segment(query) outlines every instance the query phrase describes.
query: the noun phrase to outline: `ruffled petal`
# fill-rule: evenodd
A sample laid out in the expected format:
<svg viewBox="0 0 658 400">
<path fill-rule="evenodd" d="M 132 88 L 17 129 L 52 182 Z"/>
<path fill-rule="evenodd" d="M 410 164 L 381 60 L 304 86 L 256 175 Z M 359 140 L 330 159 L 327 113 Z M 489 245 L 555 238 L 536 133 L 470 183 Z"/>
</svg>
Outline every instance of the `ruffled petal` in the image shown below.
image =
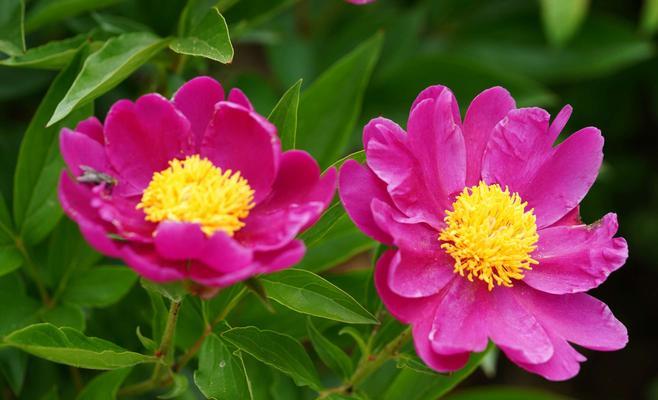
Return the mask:
<svg viewBox="0 0 658 400">
<path fill-rule="evenodd" d="M 197 259 L 207 265 L 215 271 L 224 274 L 231 274 L 241 270 L 249 269 L 253 256 L 253 251 L 241 245 L 235 240 L 222 231 L 217 231 L 206 240 L 205 247 Z M 192 268 L 191 277 L 195 278 Z"/>
<path fill-rule="evenodd" d="M 464 279 L 457 278 L 451 281 L 438 296 L 437 306 L 432 324 L 430 335 L 431 344 L 434 351 L 440 354 L 457 354 L 465 352 L 480 352 L 485 350 L 488 342 L 487 327 L 486 323 L 487 313 L 483 305 L 487 303 L 488 290 L 483 285 L 475 284 Z"/>
<path fill-rule="evenodd" d="M 535 364 L 530 364 L 525 362 L 521 359 L 516 358 L 512 355 L 506 354 L 515 363 L 527 371 L 537 374 L 551 381 L 561 381 L 569 379 L 577 375 L 580 369 L 580 363 L 586 361 L 585 357 L 579 353 L 566 341 L 557 337 L 549 332 L 549 336 L 554 350 L 553 354 L 549 360 L 543 363 Z"/>
<path fill-rule="evenodd" d="M 64 128 L 60 134 L 60 150 L 63 158 L 69 169 L 74 176 L 78 177 L 84 173 L 81 167 L 89 167 L 97 171 L 112 175 L 105 153 L 103 145 L 96 140 L 85 134 Z"/>
<path fill-rule="evenodd" d="M 186 261 L 168 261 L 159 256 L 153 247 L 131 245 L 122 247 L 121 256 L 125 263 L 139 274 L 150 280 L 157 282 L 166 282 L 184 279 L 185 275 Z"/>
<path fill-rule="evenodd" d="M 257 252 L 254 256 L 254 261 L 258 266 L 258 273 L 270 273 L 294 266 L 302 260 L 306 249 L 304 243 L 300 240 L 293 240 L 286 245 L 278 249 L 267 252 Z"/>
<path fill-rule="evenodd" d="M 391 290 L 401 296 L 414 298 L 430 296 L 437 293 L 456 276 L 453 272 L 454 260 L 441 249 L 438 239 L 438 233 L 425 224 L 407 223 L 401 222 L 400 216 L 388 204 L 373 199 L 372 208 L 374 217 L 380 228 L 385 229 L 393 238 L 394 243 L 400 250 L 393 259 L 391 263 L 389 279 L 389 286 Z"/>
<path fill-rule="evenodd" d="M 371 204 L 373 199 L 377 199 L 390 205 L 392 201 L 386 190 L 386 185 L 378 178 L 374 175 L 370 169 L 354 160 L 347 160 L 340 169 L 339 180 L 339 192 L 340 198 L 347 213 L 358 228 L 369 236 L 378 241 L 387 244 L 392 244 L 392 239 L 390 235 L 379 227 L 375 222 L 371 209 Z"/>
<path fill-rule="evenodd" d="M 96 141 L 101 144 L 104 144 L 105 140 L 103 131 L 103 127 L 100 121 L 95 117 L 90 117 L 78 123 L 75 129 L 75 131 L 83 134 Z"/>
<path fill-rule="evenodd" d="M 408 147 L 406 133 L 392 121 L 382 118 L 377 118 L 370 121 L 364 129 L 364 143 L 367 164 L 377 177 L 387 184 L 387 191 L 396 207 L 412 220 L 419 222 L 425 222 L 438 229 L 442 224 L 440 217 L 440 212 L 445 209 L 441 204 L 436 202 L 436 197 L 425 182 L 418 162 Z"/>
<path fill-rule="evenodd" d="M 553 345 L 547 333 L 538 320 L 517 301 L 514 289 L 505 287 L 498 287 L 489 293 L 488 317 L 487 321 L 490 339 L 504 351 L 506 355 L 516 362 L 523 362 L 531 364 L 537 364 L 546 362 L 553 356 Z"/>
<path fill-rule="evenodd" d="M 478 184 L 481 179 L 482 161 L 483 155 L 492 132 L 497 123 L 503 119 L 508 113 L 508 112 L 516 107 L 516 103 L 508 91 L 501 87 L 493 87 L 482 92 L 474 98 L 466 113 L 462 129 L 464 134 L 464 138 L 466 150 L 467 163 L 466 186 L 473 186 Z"/>
<path fill-rule="evenodd" d="M 246 95 L 245 95 L 243 91 L 237 88 L 233 88 L 230 92 L 227 101 L 235 103 L 240 105 L 250 111 L 255 111 L 253 106 Z"/>
<path fill-rule="evenodd" d="M 429 191 L 423 194 L 430 196 L 428 203 L 436 205 L 435 215 L 449 208 L 452 202 L 451 195 L 463 189 L 465 184 L 466 168 L 466 153 L 457 104 L 455 97 L 449 90 L 445 89 L 435 98 L 428 98 L 417 103 L 410 113 L 407 129 L 409 149 L 417 160 L 420 168 L 416 171 L 424 182 Z"/>
<path fill-rule="evenodd" d="M 134 103 L 124 100 L 118 102 L 113 105 L 108 114 L 105 127 L 106 151 L 110 163 L 120 174 L 122 179 L 128 181 L 134 188 L 133 194 L 125 191 L 124 195 L 141 194 L 151 180 L 154 172 L 158 172 L 167 168 L 169 161 L 175 158 L 184 158 L 193 152 L 193 139 L 188 121 L 168 100 L 157 94 L 148 94 L 140 98 Z"/>
<path fill-rule="evenodd" d="M 203 251 L 206 245 L 206 237 L 198 224 L 170 221 L 164 221 L 158 225 L 153 241 L 158 254 L 164 258 L 170 260 L 185 260 L 196 259 Z"/>
<path fill-rule="evenodd" d="M 219 102 L 204 137 L 201 149 L 201 155 L 209 159 L 215 165 L 225 170 L 239 171 L 255 192 L 255 202 L 259 203 L 268 196 L 279 169 L 280 145 L 274 126 L 243 107 L 229 102 Z"/>
<path fill-rule="evenodd" d="M 552 144 L 553 142 L 547 134 L 550 116 L 545 110 L 537 108 L 512 109 L 493 129 L 482 160 L 482 178 L 487 184 L 499 183 L 503 187 L 508 186 L 511 192 L 519 192 L 522 196 L 526 185 L 535 176 L 538 169 L 553 153 Z"/>
<path fill-rule="evenodd" d="M 397 250 L 386 250 L 381 256 L 377 262 L 374 273 L 375 286 L 380 297 L 387 310 L 397 319 L 405 323 L 411 323 L 419 319 L 425 312 L 425 308 L 434 304 L 434 297 L 416 298 L 410 298 L 401 296 L 393 292 L 389 286 L 389 280 L 391 264 L 397 253 Z"/>
<path fill-rule="evenodd" d="M 189 121 L 194 138 L 195 148 L 198 150 L 207 127 L 215 110 L 215 105 L 219 102 L 224 100 L 224 91 L 220 83 L 212 78 L 205 76 L 200 76 L 189 81 L 182 85 L 174 95 L 172 100 L 177 109 L 181 111 Z"/>
<path fill-rule="evenodd" d="M 534 208 L 537 219 L 537 227 L 543 227 L 548 226 L 559 220 L 571 210 L 577 206 L 585 196 L 596 179 L 603 159 L 603 138 L 598 129 L 589 126 L 573 134 L 557 147 L 552 154 L 536 172 L 534 177 L 520 193 L 522 198 L 528 202 L 528 206 Z"/>
<path fill-rule="evenodd" d="M 608 307 L 603 303 L 595 298 L 584 293 L 561 295 L 556 295 L 544 293 L 525 287 L 521 287 L 517 296 L 527 309 L 549 330 L 559 337 L 579 345 L 593 350 L 606 351 L 618 350 L 625 347 L 628 341 L 627 329 L 620 321 L 616 319 Z"/>
<path fill-rule="evenodd" d="M 590 226 L 584 225 L 566 225 L 550 227 L 540 231 L 540 237 L 535 255 L 540 264 L 525 274 L 524 282 L 534 288 L 545 292 L 557 294 L 584 292 L 596 287 L 606 280 L 609 274 L 621 267 L 625 262 L 628 256 L 628 249 L 626 241 L 622 238 L 615 236 L 618 226 L 616 215 L 611 213 L 606 215 L 602 220 Z"/>
<path fill-rule="evenodd" d="M 136 241 L 143 243 L 151 243 L 153 238 L 153 233 L 157 226 L 157 224 L 147 221 L 143 210 L 137 208 L 140 198 L 137 196 L 128 197 L 116 196 L 113 192 L 109 194 L 104 191 L 102 187 L 99 186 L 93 189 L 98 195 L 92 200 L 92 206 L 96 208 L 100 217 L 107 222 L 113 225 L 119 235 L 125 239 Z"/>
</svg>

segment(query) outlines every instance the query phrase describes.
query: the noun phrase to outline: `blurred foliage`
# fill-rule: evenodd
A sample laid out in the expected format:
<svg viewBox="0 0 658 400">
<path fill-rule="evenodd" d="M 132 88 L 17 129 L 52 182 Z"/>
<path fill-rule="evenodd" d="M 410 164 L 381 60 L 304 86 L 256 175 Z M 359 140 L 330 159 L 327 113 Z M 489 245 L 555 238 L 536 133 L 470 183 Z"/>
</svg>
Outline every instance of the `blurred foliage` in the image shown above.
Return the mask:
<svg viewBox="0 0 658 400">
<path fill-rule="evenodd" d="M 404 123 L 412 100 L 421 89 L 438 82 L 452 87 L 464 112 L 469 101 L 480 91 L 495 84 L 508 88 L 521 106 L 543 106 L 554 115 L 563 104 L 571 104 L 575 111 L 565 131 L 572 132 L 588 124 L 602 128 L 606 141 L 604 169 L 581 209 L 585 222 L 592 222 L 611 209 L 620 215 L 621 235 L 629 239 L 631 254 L 628 264 L 596 292 L 630 329 L 630 346 L 613 354 L 585 353 L 590 359 L 577 378 L 565 383 L 548 383 L 487 354 L 474 355 L 467 369 L 444 377 L 424 369 L 408 343 L 398 349 L 368 378 L 355 384 L 352 396 L 327 396 L 333 399 L 435 399 L 466 379 L 448 399 L 650 398 L 656 394 L 656 336 L 658 293 L 650 284 L 658 278 L 658 163 L 658 59 L 655 54 L 658 1 L 570 0 L 381 0 L 361 8 L 335 0 L 0 0 L 0 339 L 0 395 L 8 399 L 113 399 L 121 386 L 149 380 L 155 348 L 162 340 L 171 299 L 177 299 L 176 288 L 139 287 L 134 274 L 89 249 L 73 223 L 63 218 L 55 197 L 55 183 L 63 164 L 57 150 L 57 132 L 93 112 L 101 119 L 114 101 L 156 91 L 169 96 L 186 80 L 202 73 L 218 78 L 226 88 L 241 87 L 262 115 L 269 115 L 284 137 L 284 146 L 309 150 L 326 167 L 361 147 L 360 127 L 379 114 Z M 338 387 L 365 358 L 380 354 L 404 332 L 404 327 L 383 313 L 372 287 L 370 267 L 374 243 L 357 230 L 337 204 L 305 236 L 309 249 L 299 268 L 310 271 L 315 287 L 310 298 L 297 275 L 277 275 L 252 285 L 256 292 L 237 287 L 225 290 L 208 302 L 188 297 L 183 302 L 173 344 L 181 355 L 203 336 L 199 355 L 160 384 L 163 398 L 193 399 L 202 398 L 306 399 L 325 388 Z M 206 332 L 214 318 L 225 316 L 235 306 L 227 321 Z M 488 378 L 477 367 L 481 359 L 487 360 Z M 114 368 L 101 374 L 84 368 Z M 373 314 L 382 325 L 370 325 Z M 255 339 L 269 344 L 254 347 Z M 152 398 L 153 392 L 133 398 Z"/>
</svg>

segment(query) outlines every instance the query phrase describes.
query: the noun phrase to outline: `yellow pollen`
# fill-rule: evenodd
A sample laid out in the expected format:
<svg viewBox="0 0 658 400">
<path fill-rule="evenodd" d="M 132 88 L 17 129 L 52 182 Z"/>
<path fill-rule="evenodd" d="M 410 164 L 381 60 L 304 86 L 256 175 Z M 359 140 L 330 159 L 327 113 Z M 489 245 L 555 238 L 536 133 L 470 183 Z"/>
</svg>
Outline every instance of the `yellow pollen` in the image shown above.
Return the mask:
<svg viewBox="0 0 658 400">
<path fill-rule="evenodd" d="M 479 185 L 464 189 L 457 197 L 452 206 L 452 210 L 446 210 L 444 221 L 446 226 L 440 233 L 441 247 L 455 260 L 454 272 L 466 277 L 471 282 L 476 278 L 486 283 L 491 291 L 495 284 L 509 287 L 513 286 L 512 279 L 524 279 L 524 270 L 531 270 L 533 264 L 539 263 L 531 257 L 539 237 L 537 233 L 536 218 L 532 209 L 525 211 L 528 202 L 523 202 L 517 193 L 510 193 L 507 187 L 503 191 L 498 184 L 490 185 L 480 181 Z"/>
<path fill-rule="evenodd" d="M 240 173 L 229 170 L 223 171 L 208 160 L 193 154 L 182 161 L 177 159 L 171 160 L 168 168 L 160 172 L 156 172 L 142 196 L 141 201 L 137 206 L 138 209 L 143 209 L 146 215 L 145 219 L 152 222 L 173 221 L 199 223 L 203 232 L 209 236 L 220 229 L 231 236 L 245 225 L 242 220 L 246 218 L 253 207 L 254 191 Z"/>
</svg>

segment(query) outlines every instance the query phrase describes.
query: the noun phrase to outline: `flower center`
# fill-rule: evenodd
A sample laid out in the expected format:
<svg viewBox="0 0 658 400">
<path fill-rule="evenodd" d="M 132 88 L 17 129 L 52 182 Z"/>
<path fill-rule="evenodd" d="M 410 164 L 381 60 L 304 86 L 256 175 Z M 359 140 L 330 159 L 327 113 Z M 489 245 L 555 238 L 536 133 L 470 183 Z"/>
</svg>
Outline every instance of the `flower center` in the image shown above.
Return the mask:
<svg viewBox="0 0 658 400">
<path fill-rule="evenodd" d="M 523 202 L 517 193 L 510 193 L 507 187 L 503 191 L 498 184 L 490 185 L 480 181 L 479 185 L 464 189 L 452 204 L 452 211 L 446 209 L 444 221 L 447 226 L 440 232 L 439 239 L 442 243 L 441 247 L 455 260 L 454 271 L 472 281 L 476 278 L 488 284 L 488 289 L 492 291 L 494 284 L 512 287 L 512 279 L 524 279 L 523 271 L 532 269 L 531 265 L 539 263 L 530 256 L 536 248 L 538 239 L 536 219 L 532 209 L 525 211 L 528 202 Z"/>
<path fill-rule="evenodd" d="M 229 170 L 223 171 L 208 160 L 193 154 L 182 161 L 177 159 L 171 160 L 167 169 L 154 174 L 137 207 L 144 210 L 147 221 L 158 222 L 166 220 L 199 223 L 203 232 L 209 236 L 220 229 L 231 236 L 245 225 L 242 220 L 246 218 L 253 207 L 254 191 L 240 173 Z"/>
</svg>

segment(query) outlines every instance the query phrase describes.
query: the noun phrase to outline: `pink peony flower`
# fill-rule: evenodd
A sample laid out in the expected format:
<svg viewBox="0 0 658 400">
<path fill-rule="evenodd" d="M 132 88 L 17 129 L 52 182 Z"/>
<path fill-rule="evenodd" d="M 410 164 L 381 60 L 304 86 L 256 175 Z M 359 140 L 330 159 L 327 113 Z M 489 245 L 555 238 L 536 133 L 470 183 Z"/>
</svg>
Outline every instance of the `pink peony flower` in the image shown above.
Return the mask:
<svg viewBox="0 0 658 400">
<path fill-rule="evenodd" d="M 367 162 L 365 167 L 352 160 L 343 165 L 339 179 L 340 196 L 350 217 L 361 230 L 380 242 L 396 247 L 383 253 L 375 269 L 376 288 L 387 308 L 398 320 L 412 325 L 416 353 L 433 369 L 443 372 L 463 368 L 471 352 L 482 352 L 490 339 L 518 366 L 552 380 L 565 380 L 577 374 L 584 358 L 570 343 L 601 351 L 622 349 L 627 342 L 627 331 L 605 304 L 585 293 L 603 282 L 609 274 L 624 265 L 628 251 L 624 238 L 614 238 L 618 227 L 616 214 L 609 214 L 593 225 L 584 225 L 579 218 L 578 206 L 597 177 L 602 161 L 603 139 L 598 128 L 583 128 L 558 145 L 553 144 L 571 115 L 571 106 L 564 107 L 551 124 L 548 112 L 538 108 L 517 108 L 509 92 L 499 87 L 488 89 L 474 99 L 462 123 L 457 102 L 449 89 L 436 85 L 423 91 L 413 103 L 407 126 L 408 133 L 389 119 L 375 118 L 365 127 L 363 136 Z"/>
<path fill-rule="evenodd" d="M 225 100 L 222 86 L 210 77 L 198 77 L 184 84 L 170 101 L 157 94 L 147 94 L 133 103 L 123 99 L 112 106 L 103 125 L 94 117 L 84 121 L 73 130 L 63 129 L 60 138 L 61 151 L 70 171 L 61 173 L 59 197 L 66 214 L 77 222 L 86 240 L 101 253 L 122 259 L 138 273 L 149 279 L 160 282 L 188 279 L 208 287 L 223 287 L 255 275 L 287 268 L 300 261 L 305 251 L 304 243 L 294 238 L 316 221 L 333 197 L 336 177 L 335 170 L 329 170 L 323 177 L 315 160 L 305 152 L 296 150 L 282 152 L 275 127 L 255 111 L 246 96 L 239 89 L 233 89 Z"/>
</svg>

